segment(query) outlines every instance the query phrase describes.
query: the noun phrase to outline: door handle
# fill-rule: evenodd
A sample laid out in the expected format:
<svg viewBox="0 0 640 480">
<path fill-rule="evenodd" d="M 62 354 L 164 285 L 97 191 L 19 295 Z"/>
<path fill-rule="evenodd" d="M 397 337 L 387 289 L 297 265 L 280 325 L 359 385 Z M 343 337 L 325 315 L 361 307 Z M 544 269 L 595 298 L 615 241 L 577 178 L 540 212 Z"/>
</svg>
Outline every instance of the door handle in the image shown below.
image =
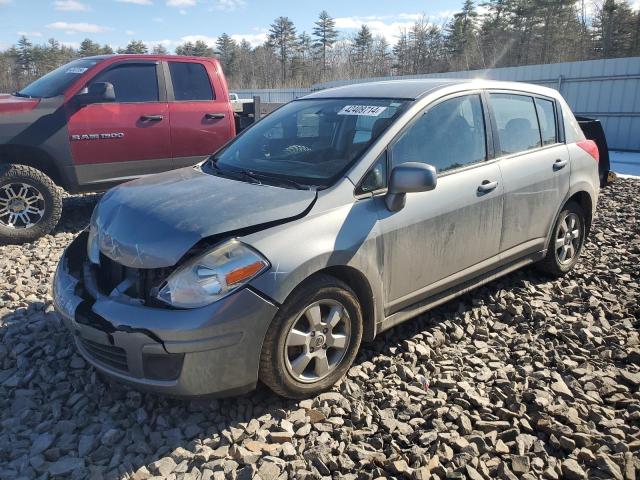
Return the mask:
<svg viewBox="0 0 640 480">
<path fill-rule="evenodd" d="M 140 118 L 140 120 L 145 121 L 151 121 L 153 122 L 162 121 L 164 117 L 162 116 L 164 115 L 142 115 Z"/>
<path fill-rule="evenodd" d="M 553 167 L 553 169 L 556 171 L 561 169 L 565 167 L 567 165 L 568 161 L 565 159 L 558 159 L 554 162 Z"/>
<path fill-rule="evenodd" d="M 204 115 L 206 119 L 220 119 L 225 118 L 225 114 L 223 113 L 205 113 L 205 115 Z"/>
<path fill-rule="evenodd" d="M 498 183 L 497 181 L 493 181 L 485 180 L 478 187 L 477 191 L 480 193 L 485 193 L 489 192 L 493 190 L 498 187 Z"/>
</svg>

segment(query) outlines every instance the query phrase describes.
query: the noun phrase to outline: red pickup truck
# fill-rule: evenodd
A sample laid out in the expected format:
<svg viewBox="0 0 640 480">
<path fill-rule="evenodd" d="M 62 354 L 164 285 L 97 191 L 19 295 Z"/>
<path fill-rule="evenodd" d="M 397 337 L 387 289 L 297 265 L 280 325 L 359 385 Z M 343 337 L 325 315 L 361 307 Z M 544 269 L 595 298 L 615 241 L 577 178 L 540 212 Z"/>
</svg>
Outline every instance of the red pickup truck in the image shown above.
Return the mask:
<svg viewBox="0 0 640 480">
<path fill-rule="evenodd" d="M 70 193 L 104 190 L 112 185 L 144 175 L 194 164 L 236 135 L 236 125 L 225 78 L 217 59 L 160 55 L 106 55 L 75 60 L 49 73 L 16 93 L 0 95 L 0 243 L 30 241 L 51 231 L 60 219 L 62 203 L 60 187 Z"/>
</svg>

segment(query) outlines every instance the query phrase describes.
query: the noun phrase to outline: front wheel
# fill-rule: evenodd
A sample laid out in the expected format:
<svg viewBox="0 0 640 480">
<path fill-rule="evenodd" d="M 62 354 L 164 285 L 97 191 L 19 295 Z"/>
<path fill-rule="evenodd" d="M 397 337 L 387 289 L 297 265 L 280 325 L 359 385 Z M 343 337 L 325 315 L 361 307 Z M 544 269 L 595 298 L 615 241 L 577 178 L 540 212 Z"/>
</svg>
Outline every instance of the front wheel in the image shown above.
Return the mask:
<svg viewBox="0 0 640 480">
<path fill-rule="evenodd" d="M 585 241 L 586 229 L 586 216 L 583 209 L 576 203 L 570 202 L 564 207 L 559 216 L 554 227 L 546 257 L 539 265 L 540 269 L 554 276 L 562 276 L 571 270 L 577 262 Z"/>
<path fill-rule="evenodd" d="M 0 243 L 20 243 L 32 241 L 50 232 L 56 225 L 61 215 L 62 205 L 62 198 L 59 190 L 51 179 L 42 172 L 34 168 L 17 164 L 0 165 Z"/>
<path fill-rule="evenodd" d="M 356 295 L 345 283 L 330 276 L 318 275 L 298 288 L 285 303 L 268 329 L 263 346 L 260 364 L 259 378 L 276 393 L 285 397 L 297 399 L 315 395 L 330 388 L 345 374 L 356 356 L 362 337 L 362 316 L 360 306 Z"/>
</svg>

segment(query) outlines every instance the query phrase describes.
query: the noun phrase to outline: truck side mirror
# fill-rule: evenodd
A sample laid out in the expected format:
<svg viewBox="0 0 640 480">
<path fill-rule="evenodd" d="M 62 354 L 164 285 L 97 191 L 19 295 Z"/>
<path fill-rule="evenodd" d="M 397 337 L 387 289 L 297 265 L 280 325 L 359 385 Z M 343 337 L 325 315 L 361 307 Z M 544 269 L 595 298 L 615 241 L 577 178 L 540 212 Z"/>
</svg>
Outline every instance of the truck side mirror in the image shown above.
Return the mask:
<svg viewBox="0 0 640 480">
<path fill-rule="evenodd" d="M 89 84 L 85 93 L 81 93 L 76 96 L 81 106 L 96 103 L 106 103 L 115 102 L 116 98 L 113 84 L 108 82 L 97 82 Z"/>
<path fill-rule="evenodd" d="M 435 166 L 417 162 L 407 162 L 394 167 L 391 173 L 389 182 L 388 191 L 385 201 L 388 210 L 393 212 L 401 210 L 404 207 L 407 193 L 429 191 L 435 189 L 437 182 L 437 172 Z"/>
</svg>

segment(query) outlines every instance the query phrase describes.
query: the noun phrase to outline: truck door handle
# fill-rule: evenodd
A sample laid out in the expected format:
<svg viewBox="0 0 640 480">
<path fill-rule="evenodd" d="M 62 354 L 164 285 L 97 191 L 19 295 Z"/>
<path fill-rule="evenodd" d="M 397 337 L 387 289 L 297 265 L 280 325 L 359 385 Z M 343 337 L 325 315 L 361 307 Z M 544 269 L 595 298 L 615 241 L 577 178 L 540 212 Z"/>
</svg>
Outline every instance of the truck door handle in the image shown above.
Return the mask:
<svg viewBox="0 0 640 480">
<path fill-rule="evenodd" d="M 554 162 L 553 167 L 553 169 L 556 171 L 561 169 L 565 167 L 567 165 L 568 161 L 565 159 L 558 159 Z"/>
<path fill-rule="evenodd" d="M 162 121 L 164 117 L 162 116 L 164 115 L 142 115 L 140 118 L 140 120 L 145 121 L 151 121 L 153 122 Z"/>
<path fill-rule="evenodd" d="M 493 190 L 498 186 L 498 182 L 494 181 L 484 180 L 478 187 L 477 191 L 480 193 L 485 193 L 489 192 Z"/>
<path fill-rule="evenodd" d="M 225 114 L 223 113 L 207 113 L 204 115 L 206 119 L 220 119 L 225 118 Z"/>
</svg>

